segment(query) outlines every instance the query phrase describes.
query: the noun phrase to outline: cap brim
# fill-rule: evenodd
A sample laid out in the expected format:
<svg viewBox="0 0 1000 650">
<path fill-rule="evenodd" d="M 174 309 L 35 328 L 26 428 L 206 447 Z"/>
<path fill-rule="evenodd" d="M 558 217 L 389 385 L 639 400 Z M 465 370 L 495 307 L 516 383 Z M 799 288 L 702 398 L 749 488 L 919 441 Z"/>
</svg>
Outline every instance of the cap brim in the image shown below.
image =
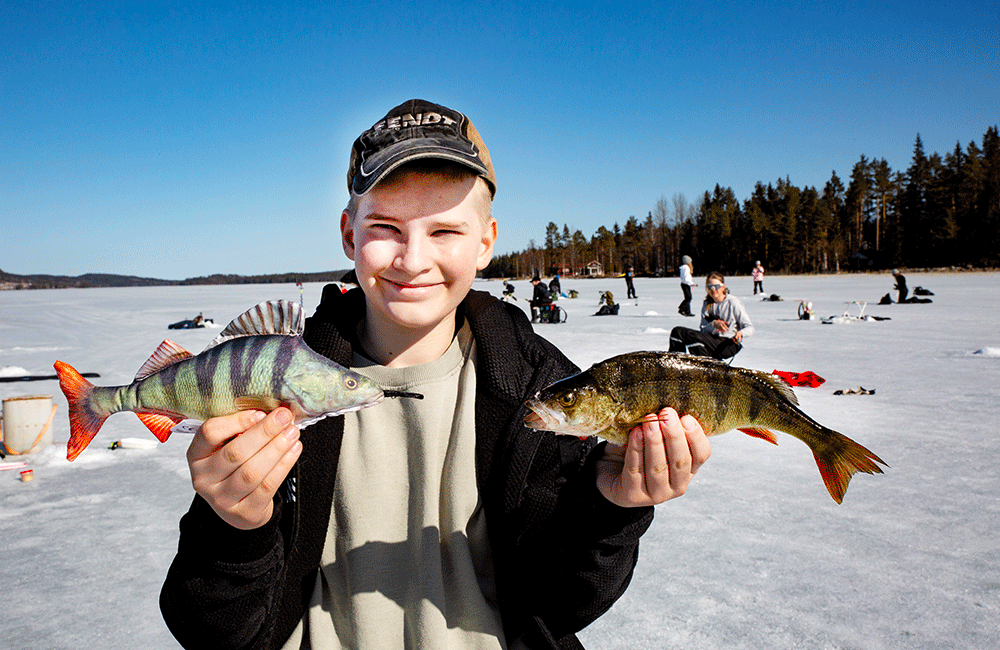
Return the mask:
<svg viewBox="0 0 1000 650">
<path fill-rule="evenodd" d="M 489 176 L 489 170 L 482 163 L 471 145 L 467 148 L 456 147 L 453 140 L 440 138 L 421 138 L 400 141 L 383 148 L 373 157 L 362 161 L 353 179 L 352 190 L 357 195 L 365 194 L 388 174 L 403 164 L 413 160 L 430 158 L 448 160 L 467 166 L 478 175 Z"/>
</svg>

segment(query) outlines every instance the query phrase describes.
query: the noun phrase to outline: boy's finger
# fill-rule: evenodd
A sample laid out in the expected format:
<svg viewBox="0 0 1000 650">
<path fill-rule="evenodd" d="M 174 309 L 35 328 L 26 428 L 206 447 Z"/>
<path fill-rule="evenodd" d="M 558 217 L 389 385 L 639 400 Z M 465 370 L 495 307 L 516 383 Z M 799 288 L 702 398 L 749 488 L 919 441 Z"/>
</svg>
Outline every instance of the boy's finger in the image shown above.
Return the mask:
<svg viewBox="0 0 1000 650">
<path fill-rule="evenodd" d="M 691 475 L 695 474 L 700 468 L 711 457 L 711 444 L 700 423 L 692 415 L 686 415 L 680 419 L 681 425 L 684 429 L 685 436 L 688 442 L 692 462 L 691 469 Z"/>
<path fill-rule="evenodd" d="M 267 415 L 256 424 L 252 426 L 227 442 L 212 455 L 213 461 L 232 467 L 238 467 L 257 454 L 269 443 L 289 428 L 294 418 L 291 412 L 287 408 L 279 407 Z"/>
<path fill-rule="evenodd" d="M 253 491 L 249 492 L 241 505 L 250 511 L 264 513 L 274 497 L 278 489 L 299 457 L 303 447 L 301 442 L 296 437 L 283 452 L 274 464 L 270 466 L 270 471 L 262 478 Z M 268 465 L 265 460 L 262 465 Z"/>
<path fill-rule="evenodd" d="M 189 447 L 188 454 L 189 461 L 199 460 L 212 454 L 228 440 L 248 430 L 265 418 L 266 414 L 261 411 L 251 410 L 245 410 L 234 414 L 212 418 L 203 423 L 196 433 Z"/>
<path fill-rule="evenodd" d="M 690 473 L 692 462 L 687 438 L 679 416 L 675 410 L 669 407 L 660 411 L 659 415 L 662 423 L 660 429 L 668 467 L 670 489 L 676 494 L 683 494 L 690 479 Z"/>
</svg>

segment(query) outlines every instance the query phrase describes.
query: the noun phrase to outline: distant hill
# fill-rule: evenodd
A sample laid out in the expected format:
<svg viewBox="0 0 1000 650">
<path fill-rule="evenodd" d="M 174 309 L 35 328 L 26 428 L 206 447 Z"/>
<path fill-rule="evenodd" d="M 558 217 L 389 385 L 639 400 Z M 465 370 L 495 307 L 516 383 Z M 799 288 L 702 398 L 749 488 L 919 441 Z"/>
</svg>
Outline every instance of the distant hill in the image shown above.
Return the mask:
<svg viewBox="0 0 1000 650">
<path fill-rule="evenodd" d="M 244 276 L 232 274 L 220 274 L 190 278 L 183 280 L 170 280 L 110 274 L 86 274 L 78 276 L 38 275 L 20 275 L 8 273 L 0 270 L 0 289 L 16 290 L 20 289 L 83 288 L 193 285 L 254 284 L 268 284 L 322 282 L 338 281 L 348 271 L 346 270 L 311 273 L 286 273 L 266 275 Z"/>
</svg>

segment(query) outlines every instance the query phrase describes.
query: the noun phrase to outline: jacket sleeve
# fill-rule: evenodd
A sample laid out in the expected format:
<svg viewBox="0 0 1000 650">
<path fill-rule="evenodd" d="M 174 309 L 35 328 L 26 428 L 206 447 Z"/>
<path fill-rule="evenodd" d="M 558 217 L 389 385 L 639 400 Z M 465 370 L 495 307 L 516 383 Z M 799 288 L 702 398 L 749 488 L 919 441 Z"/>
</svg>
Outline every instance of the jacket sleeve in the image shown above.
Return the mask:
<svg viewBox="0 0 1000 650">
<path fill-rule="evenodd" d="M 268 613 L 282 582 L 279 578 L 283 565 L 283 542 L 278 523 L 281 515 L 281 500 L 276 498 L 274 515 L 269 523 L 254 531 L 241 531 L 230 526 L 218 517 L 201 497 L 196 496 L 188 513 L 181 519 L 178 551 L 170 568 L 160 594 L 160 607 L 165 623 L 183 648 L 252 648 L 268 628 Z"/>
<path fill-rule="evenodd" d="M 517 542 L 516 561 L 521 580 L 520 595 L 529 614 L 557 639 L 579 631 L 608 610 L 623 594 L 631 580 L 638 557 L 639 539 L 652 522 L 654 509 L 650 507 L 629 509 L 620 507 L 606 500 L 596 487 L 596 461 L 603 455 L 604 443 L 596 447 L 572 437 L 533 433 L 550 438 L 537 452 L 530 488 L 523 505 L 530 519 L 533 509 L 546 510 L 545 519 L 525 531 Z"/>
<path fill-rule="evenodd" d="M 525 400 L 547 384 L 580 371 L 556 347 L 532 331 L 523 312 L 511 310 L 513 322 L 498 315 L 493 319 L 498 331 L 484 326 L 477 331 L 477 362 L 492 385 L 477 397 L 477 430 L 482 422 L 493 422 L 488 429 L 507 423 L 491 459 L 489 489 L 484 496 L 497 578 L 497 587 L 509 643 L 521 636 L 530 647 L 574 647 L 577 643 L 572 635 L 600 616 L 623 594 L 630 581 L 638 555 L 638 541 L 653 519 L 653 507 L 624 509 L 606 500 L 596 487 L 596 463 L 604 451 L 594 438 L 582 439 L 531 430 L 524 426 Z"/>
<path fill-rule="evenodd" d="M 741 302 L 735 302 L 731 305 L 734 311 L 734 317 L 736 325 L 736 330 L 741 332 L 744 337 L 752 335 L 755 331 L 751 321 L 745 308 Z"/>
</svg>

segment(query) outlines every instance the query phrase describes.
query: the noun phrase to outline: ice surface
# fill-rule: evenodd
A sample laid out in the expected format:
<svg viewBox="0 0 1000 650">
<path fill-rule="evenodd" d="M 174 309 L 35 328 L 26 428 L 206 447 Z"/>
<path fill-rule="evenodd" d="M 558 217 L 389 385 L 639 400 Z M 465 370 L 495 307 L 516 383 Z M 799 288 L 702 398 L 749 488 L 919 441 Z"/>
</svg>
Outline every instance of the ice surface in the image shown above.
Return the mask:
<svg viewBox="0 0 1000 650">
<path fill-rule="evenodd" d="M 884 476 L 855 475 L 842 506 L 830 500 L 807 447 L 781 433 L 778 448 L 735 432 L 712 439 L 713 455 L 683 497 L 659 506 L 628 593 L 581 636 L 589 649 L 956 648 L 990 650 L 1000 647 L 1000 445 L 996 431 L 1000 377 L 1000 307 L 994 298 L 1000 274 L 910 274 L 908 282 L 934 290 L 933 304 L 875 305 L 894 283 L 888 274 L 765 278 L 766 291 L 782 295 L 784 302 L 762 302 L 752 296 L 749 276 L 730 279 L 729 286 L 745 303 L 757 330 L 733 364 L 763 370 L 814 371 L 828 381 L 818 389 L 796 388 L 805 412 L 870 448 L 890 465 Z M 87 450 L 73 464 L 65 461 L 66 404 L 56 381 L 0 383 L 0 397 L 50 393 L 59 408 L 53 425 L 56 445 L 26 457 L 36 480 L 21 484 L 17 471 L 0 472 L 0 522 L 4 553 L 1 564 L 0 649 L 177 648 L 158 613 L 158 592 L 177 543 L 177 523 L 193 495 L 183 454 L 189 439 L 179 434 L 152 450 L 107 449 L 116 439 L 153 437 L 131 413 L 112 416 Z M 300 298 L 295 285 L 0 291 L 0 366 L 49 375 L 56 358 L 99 377 L 100 385 L 126 384 L 165 337 L 197 353 L 214 337 L 214 330 L 167 330 L 167 324 L 201 313 L 222 325 L 261 300 Z M 624 279 L 563 280 L 563 290 L 578 289 L 580 298 L 559 300 L 569 314 L 567 323 L 536 327 L 582 367 L 627 350 L 666 349 L 671 327 L 696 323 L 675 313 L 681 294 L 677 279 L 635 279 L 639 300 L 622 300 L 620 315 L 593 317 L 601 289 L 625 294 Z M 850 301 L 868 301 L 865 314 L 891 317 L 887 321 L 823 324 L 818 318 L 844 314 Z M 305 285 L 304 302 L 308 313 L 317 305 L 322 285 Z M 798 300 L 811 300 L 818 320 L 797 320 Z M 877 388 L 875 396 L 833 396 L 834 389 Z M 515 282 L 522 309 L 531 293 L 529 282 Z M 476 287 L 501 295 L 501 282 L 477 282 Z"/>
</svg>

